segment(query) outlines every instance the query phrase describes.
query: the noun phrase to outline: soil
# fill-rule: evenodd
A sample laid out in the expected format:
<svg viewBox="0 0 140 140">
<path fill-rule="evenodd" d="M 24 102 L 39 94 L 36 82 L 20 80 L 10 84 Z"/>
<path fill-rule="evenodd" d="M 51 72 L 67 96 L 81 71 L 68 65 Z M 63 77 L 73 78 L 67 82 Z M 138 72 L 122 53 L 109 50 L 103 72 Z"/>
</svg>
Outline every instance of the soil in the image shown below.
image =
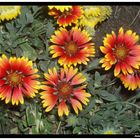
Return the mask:
<svg viewBox="0 0 140 140">
<path fill-rule="evenodd" d="M 140 6 L 112 6 L 112 13 L 111 17 L 106 20 L 96 27 L 97 29 L 96 28 L 95 42 L 96 46 L 98 46 L 102 45 L 102 41 L 103 39 L 106 35 L 108 32 L 110 35 L 111 31 L 115 31 L 117 33 L 120 27 L 123 27 L 125 31 L 126 30 L 130 29 L 140 35 Z"/>
</svg>

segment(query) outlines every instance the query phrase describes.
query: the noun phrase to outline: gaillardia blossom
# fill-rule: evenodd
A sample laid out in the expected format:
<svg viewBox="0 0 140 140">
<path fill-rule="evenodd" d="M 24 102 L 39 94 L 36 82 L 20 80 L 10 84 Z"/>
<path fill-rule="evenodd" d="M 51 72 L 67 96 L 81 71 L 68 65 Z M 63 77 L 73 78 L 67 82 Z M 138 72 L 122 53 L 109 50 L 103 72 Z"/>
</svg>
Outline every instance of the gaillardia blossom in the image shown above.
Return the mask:
<svg viewBox="0 0 140 140">
<path fill-rule="evenodd" d="M 0 6 L 0 20 L 3 20 L 1 21 L 6 20 L 11 20 L 17 17 L 20 13 L 21 6 Z"/>
<path fill-rule="evenodd" d="M 138 88 L 140 88 L 140 70 L 134 70 L 134 73 L 133 74 L 123 75 L 125 74 L 120 74 L 119 77 L 122 82 L 123 83 L 125 88 L 128 88 L 128 90 L 134 90 Z"/>
<path fill-rule="evenodd" d="M 59 57 L 59 59 L 58 61 L 60 65 L 68 66 L 72 65 L 77 66 L 75 65 L 80 64 L 82 63 L 86 65 L 89 60 L 88 56 L 89 57 L 94 57 L 95 53 L 94 45 L 95 44 L 91 43 L 91 37 L 89 37 L 89 35 L 85 30 L 81 31 L 83 30 L 77 28 L 73 28 L 69 31 L 63 28 L 60 28 L 60 30 L 55 31 L 55 35 L 52 35 L 51 39 L 50 39 L 53 44 L 54 42 L 54 45 L 50 46 L 50 53 L 53 54 L 52 57 L 53 58 Z"/>
<path fill-rule="evenodd" d="M 43 82 L 41 86 L 41 89 L 45 90 L 39 94 L 41 94 L 41 99 L 43 99 L 42 104 L 43 102 L 43 107 L 47 109 L 44 110 L 47 112 L 51 111 L 54 107 L 56 104 L 58 107 L 58 114 L 59 116 L 68 115 L 69 113 L 69 109 L 67 105 L 67 104 L 71 104 L 76 114 L 78 114 L 78 110 L 82 110 L 82 103 L 86 105 L 89 101 L 88 97 L 92 96 L 90 94 L 86 92 L 85 87 L 86 89 L 86 82 L 85 84 L 86 78 L 81 74 L 83 73 L 78 73 L 78 69 L 73 69 L 73 67 L 67 68 L 69 67 L 61 68 L 60 71 L 57 71 L 55 67 L 52 69 L 48 69 L 48 74 L 46 73 L 44 74 L 46 81 Z"/>
<path fill-rule="evenodd" d="M 120 27 L 119 32 L 117 36 L 112 30 L 112 34 L 107 34 L 107 35 L 104 39 L 103 44 L 104 42 L 104 46 L 101 46 L 100 49 L 105 55 L 105 57 L 101 59 L 100 63 L 104 63 L 102 65 L 103 68 L 104 66 L 105 70 L 109 70 L 112 66 L 113 65 L 115 66 L 114 71 L 114 76 L 118 76 L 121 73 L 125 74 L 123 75 L 132 74 L 133 72 L 133 68 L 138 69 L 140 64 L 140 45 L 137 45 L 138 39 L 139 41 L 139 37 L 134 31 L 134 33 L 130 30 L 129 30 L 124 33 L 124 31 L 122 27 L 121 29 Z"/>
<path fill-rule="evenodd" d="M 8 59 L 5 55 L 2 55 L 1 59 L 0 57 L 0 96 L 1 100 L 5 100 L 6 105 L 8 103 L 11 101 L 13 106 L 14 104 L 18 105 L 20 101 L 21 104 L 25 103 L 24 102 L 23 95 L 33 98 L 38 91 L 39 87 L 39 82 L 35 79 L 39 77 L 40 76 L 36 74 L 37 70 L 38 69 L 32 69 L 32 61 L 28 61 L 28 59 L 23 57 L 22 58 L 10 57 L 10 59 Z"/>
<path fill-rule="evenodd" d="M 52 16 L 57 19 L 57 22 L 59 25 L 64 27 L 72 24 L 73 23 L 77 23 L 78 19 L 80 18 L 82 14 L 82 10 L 80 6 L 74 6 L 70 7 L 66 6 L 67 7 L 63 6 L 60 8 L 59 6 L 59 8 L 55 6 L 51 7 L 48 8 L 50 9 L 48 14 Z"/>
</svg>

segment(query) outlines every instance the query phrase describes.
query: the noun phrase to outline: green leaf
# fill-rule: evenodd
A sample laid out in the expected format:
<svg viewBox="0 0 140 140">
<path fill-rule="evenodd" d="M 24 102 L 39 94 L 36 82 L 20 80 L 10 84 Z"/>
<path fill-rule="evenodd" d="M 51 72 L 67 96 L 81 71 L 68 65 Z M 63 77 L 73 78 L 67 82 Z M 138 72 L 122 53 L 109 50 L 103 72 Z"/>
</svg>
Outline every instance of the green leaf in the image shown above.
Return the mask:
<svg viewBox="0 0 140 140">
<path fill-rule="evenodd" d="M 51 37 L 52 34 L 53 36 L 55 29 L 54 25 L 51 20 L 49 20 L 47 21 L 46 30 L 46 37 L 49 38 Z"/>
<path fill-rule="evenodd" d="M 10 131 L 10 134 L 19 134 L 18 129 L 18 127 L 14 127 L 16 128 L 12 128 Z"/>
<path fill-rule="evenodd" d="M 97 89 L 98 88 L 102 86 L 101 82 L 105 79 L 105 75 L 100 75 L 100 74 L 97 70 L 95 73 L 95 80 L 94 85 Z"/>
<path fill-rule="evenodd" d="M 99 88 L 102 87 L 102 82 L 105 78 L 107 76 L 103 75 L 99 75 L 101 74 L 97 71 L 95 73 L 94 83 L 93 81 L 94 84 L 93 84 L 95 88 Z"/>
<path fill-rule="evenodd" d="M 45 135 L 47 133 L 48 134 L 52 132 L 52 127 L 51 122 L 50 124 L 46 118 L 44 119 L 42 119 L 44 127 L 41 127 L 40 125 L 40 131 L 44 133 Z"/>
<path fill-rule="evenodd" d="M 17 57 L 21 57 L 23 52 L 21 48 L 17 47 L 19 48 L 16 48 L 15 52 Z"/>
<path fill-rule="evenodd" d="M 28 126 L 32 126 L 36 124 L 35 115 L 30 111 L 32 111 L 30 107 L 27 107 L 26 110 L 26 114 Z"/>
<path fill-rule="evenodd" d="M 90 61 L 90 63 L 86 66 L 85 71 L 89 71 L 95 69 L 99 66 L 99 63 L 100 59 L 98 58 L 94 58 L 94 59 Z"/>
<path fill-rule="evenodd" d="M 35 14 L 40 8 L 37 6 L 32 6 L 33 13 Z"/>
<path fill-rule="evenodd" d="M 116 107 L 117 110 L 120 111 L 121 111 L 123 106 L 121 104 L 117 104 Z"/>
<path fill-rule="evenodd" d="M 0 55 L 2 52 L 2 46 L 0 44 Z"/>
<path fill-rule="evenodd" d="M 79 116 L 83 116 L 89 113 L 94 107 L 96 102 L 96 98 L 94 97 L 93 96 L 90 100 L 89 104 L 84 110 L 80 112 Z"/>
<path fill-rule="evenodd" d="M 18 24 L 20 24 L 22 28 L 26 26 L 26 16 L 25 16 L 28 11 L 29 11 L 27 7 L 26 6 L 22 6 L 22 10 L 21 14 L 17 20 Z"/>
<path fill-rule="evenodd" d="M 49 61 L 40 61 L 38 65 L 39 65 L 40 69 L 45 72 L 46 70 L 47 72 L 47 69 L 50 63 Z"/>
<path fill-rule="evenodd" d="M 79 127 L 75 127 L 73 130 L 73 134 L 79 134 L 81 130 L 81 128 Z"/>
<path fill-rule="evenodd" d="M 29 134 L 39 134 L 39 132 L 36 126 L 33 126 L 31 129 Z"/>
<path fill-rule="evenodd" d="M 28 24 L 33 22 L 34 18 L 32 14 L 30 13 L 26 13 L 26 19 Z"/>
<path fill-rule="evenodd" d="M 76 116 L 72 115 L 68 116 L 68 119 L 66 120 L 67 122 L 67 126 L 72 126 L 73 127 L 77 125 L 78 123 L 78 118 Z"/>
<path fill-rule="evenodd" d="M 34 48 L 33 48 L 27 43 L 23 43 L 25 44 L 20 44 L 20 46 L 23 51 L 22 56 L 26 57 L 34 61 L 36 60 L 37 56 L 37 54 Z"/>
<path fill-rule="evenodd" d="M 122 97 L 120 95 L 122 87 L 120 85 L 116 90 L 114 94 L 118 99 L 122 101 Z"/>
<path fill-rule="evenodd" d="M 100 90 L 99 89 L 98 94 L 102 99 L 109 101 L 118 101 L 118 98 L 114 95 L 109 93 L 108 91 L 104 90 Z"/>
<path fill-rule="evenodd" d="M 14 26 L 10 23 L 6 23 L 6 27 L 9 33 L 10 32 L 14 32 L 15 30 Z"/>
<path fill-rule="evenodd" d="M 40 48 L 43 47 L 44 43 L 43 44 L 42 40 L 37 37 L 33 39 L 31 39 L 32 45 L 36 47 L 36 48 Z"/>
<path fill-rule="evenodd" d="M 101 82 L 101 81 L 105 79 L 105 75 L 100 75 L 100 74 L 97 70 L 95 73 L 95 81 Z"/>
</svg>

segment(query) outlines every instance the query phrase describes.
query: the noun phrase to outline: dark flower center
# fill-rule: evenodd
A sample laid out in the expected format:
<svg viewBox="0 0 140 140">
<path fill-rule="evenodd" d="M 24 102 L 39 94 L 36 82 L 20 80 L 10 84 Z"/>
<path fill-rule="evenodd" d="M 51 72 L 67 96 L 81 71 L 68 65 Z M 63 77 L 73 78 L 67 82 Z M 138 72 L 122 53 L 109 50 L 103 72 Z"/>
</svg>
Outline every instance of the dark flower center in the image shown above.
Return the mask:
<svg viewBox="0 0 140 140">
<path fill-rule="evenodd" d="M 76 44 L 74 42 L 70 42 L 66 44 L 65 47 L 67 55 L 71 56 L 69 57 L 76 55 L 77 51 L 78 53 L 78 48 Z"/>
<path fill-rule="evenodd" d="M 21 85 L 22 84 L 23 76 L 23 75 L 17 72 L 11 72 L 13 73 L 9 73 L 6 78 L 8 83 L 13 86 L 15 87 Z"/>
<path fill-rule="evenodd" d="M 60 97 L 64 98 L 68 98 L 71 94 L 73 90 L 72 86 L 68 83 L 66 82 L 60 82 L 57 87 L 58 91 Z"/>
<path fill-rule="evenodd" d="M 117 45 L 116 44 L 114 51 L 114 53 L 117 59 L 119 60 L 123 60 L 128 56 L 128 52 L 129 52 L 128 48 L 126 48 L 126 46 L 122 44 L 120 45 L 121 44 Z"/>
</svg>

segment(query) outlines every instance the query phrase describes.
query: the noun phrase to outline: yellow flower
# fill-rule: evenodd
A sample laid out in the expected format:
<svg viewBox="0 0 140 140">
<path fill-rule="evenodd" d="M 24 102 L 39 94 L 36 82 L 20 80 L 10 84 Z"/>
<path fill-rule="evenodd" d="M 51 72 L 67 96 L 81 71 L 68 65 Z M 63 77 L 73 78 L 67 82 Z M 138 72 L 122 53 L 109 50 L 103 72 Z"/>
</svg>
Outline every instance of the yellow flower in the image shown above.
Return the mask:
<svg viewBox="0 0 140 140">
<path fill-rule="evenodd" d="M 107 135 L 112 135 L 121 133 L 121 132 L 118 128 L 114 128 L 110 126 L 105 127 L 107 128 L 102 128 L 104 129 L 100 131 L 100 134 Z"/>
<path fill-rule="evenodd" d="M 87 6 L 85 6 L 83 7 L 85 16 L 95 16 L 95 17 L 100 15 L 101 13 L 100 7 L 98 6 L 89 6 L 91 7 Z"/>
<path fill-rule="evenodd" d="M 21 6 L 0 6 L 0 21 L 6 20 L 10 20 L 14 19 L 20 14 Z"/>
<path fill-rule="evenodd" d="M 111 15 L 112 11 L 111 7 L 109 6 L 83 6 L 83 10 L 84 12 L 81 18 L 80 18 L 78 26 L 82 26 L 85 27 L 85 26 L 93 28 L 99 23 L 103 21 L 109 17 Z"/>
<path fill-rule="evenodd" d="M 62 12 L 64 12 L 66 10 L 67 11 L 73 7 L 71 6 L 48 6 L 50 10 L 54 8 L 61 11 Z"/>
<path fill-rule="evenodd" d="M 108 130 L 106 131 L 102 134 L 112 135 L 113 134 L 117 134 L 112 130 Z"/>
</svg>

